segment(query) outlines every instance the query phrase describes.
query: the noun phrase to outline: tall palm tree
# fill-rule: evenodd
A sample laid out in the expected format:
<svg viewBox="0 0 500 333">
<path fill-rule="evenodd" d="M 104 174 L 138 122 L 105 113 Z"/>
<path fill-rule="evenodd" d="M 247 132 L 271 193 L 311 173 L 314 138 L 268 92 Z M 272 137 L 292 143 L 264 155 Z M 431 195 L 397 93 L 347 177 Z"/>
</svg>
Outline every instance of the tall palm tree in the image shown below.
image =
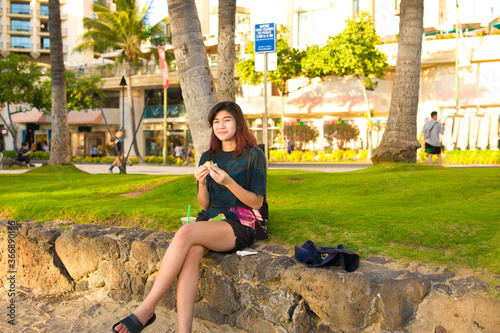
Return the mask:
<svg viewBox="0 0 500 333">
<path fill-rule="evenodd" d="M 122 51 L 117 58 L 118 63 L 123 60 L 127 62 L 126 70 L 128 99 L 130 107 L 130 124 L 133 132 L 136 127 L 135 112 L 132 94 L 132 90 L 133 84 L 131 75 L 134 63 L 142 53 L 141 46 L 153 37 L 155 42 L 160 42 L 165 41 L 165 32 L 163 22 L 161 21 L 151 27 L 147 27 L 146 21 L 147 15 L 151 2 L 149 2 L 138 12 L 136 0 L 116 0 L 116 10 L 112 10 L 103 3 L 97 2 L 93 3 L 93 10 L 97 18 L 85 18 L 83 22 L 86 31 L 80 36 L 83 42 L 76 47 L 74 51 L 81 52 L 87 50 L 101 52 L 109 49 L 120 50 Z M 144 161 L 139 152 L 138 147 L 137 140 L 134 140 L 134 152 L 142 164 Z"/>
<path fill-rule="evenodd" d="M 218 35 L 218 49 L 217 72 L 217 94 L 219 101 L 235 101 L 234 73 L 235 59 L 235 26 L 236 4 L 236 0 L 219 0 L 219 12 Z"/>
<path fill-rule="evenodd" d="M 213 77 L 210 70 L 202 35 L 200 23 L 196 7 L 195 0 L 167 0 L 172 33 L 172 43 L 179 73 L 179 77 L 184 101 L 188 116 L 190 129 L 193 134 L 193 141 L 196 161 L 199 161 L 202 153 L 209 148 L 209 142 L 211 133 L 211 129 L 208 124 L 207 119 L 210 110 L 217 102 L 217 100 Z"/>
<path fill-rule="evenodd" d="M 70 164 L 70 144 L 69 129 L 67 119 L 66 86 L 64 61 L 63 54 L 63 47 L 61 31 L 60 4 L 59 0 L 49 0 L 50 48 L 50 59 L 52 78 L 52 112 L 52 127 L 51 150 L 49 164 Z"/>
<path fill-rule="evenodd" d="M 416 121 L 418 108 L 420 70 L 421 66 L 421 55 L 423 28 L 423 0 L 401 0 L 400 11 L 400 20 L 398 52 L 388 120 L 381 143 L 376 150 L 372 160 L 374 164 L 385 162 L 393 162 L 416 163 L 416 151 L 420 146 L 417 137 Z"/>
</svg>

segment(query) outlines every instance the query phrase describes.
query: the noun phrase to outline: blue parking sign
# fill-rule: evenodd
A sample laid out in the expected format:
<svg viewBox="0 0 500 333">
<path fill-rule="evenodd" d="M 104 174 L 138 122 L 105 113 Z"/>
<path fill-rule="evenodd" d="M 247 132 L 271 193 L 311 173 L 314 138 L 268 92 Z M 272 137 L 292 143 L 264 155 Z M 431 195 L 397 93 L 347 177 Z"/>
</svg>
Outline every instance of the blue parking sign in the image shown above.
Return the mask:
<svg viewBox="0 0 500 333">
<path fill-rule="evenodd" d="M 255 53 L 276 52 L 276 36 L 275 23 L 268 23 L 264 24 L 255 24 Z"/>
</svg>

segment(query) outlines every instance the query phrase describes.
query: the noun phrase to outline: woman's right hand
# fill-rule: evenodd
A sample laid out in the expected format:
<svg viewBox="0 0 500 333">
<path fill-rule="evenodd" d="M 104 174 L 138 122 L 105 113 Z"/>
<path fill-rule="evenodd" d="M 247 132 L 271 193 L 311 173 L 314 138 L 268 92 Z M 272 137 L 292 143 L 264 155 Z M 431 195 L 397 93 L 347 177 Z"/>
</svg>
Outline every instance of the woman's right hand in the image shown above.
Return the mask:
<svg viewBox="0 0 500 333">
<path fill-rule="evenodd" d="M 194 175 L 196 179 L 200 184 L 205 185 L 206 183 L 206 177 L 209 173 L 209 169 L 206 166 L 202 165 L 196 169 Z"/>
</svg>

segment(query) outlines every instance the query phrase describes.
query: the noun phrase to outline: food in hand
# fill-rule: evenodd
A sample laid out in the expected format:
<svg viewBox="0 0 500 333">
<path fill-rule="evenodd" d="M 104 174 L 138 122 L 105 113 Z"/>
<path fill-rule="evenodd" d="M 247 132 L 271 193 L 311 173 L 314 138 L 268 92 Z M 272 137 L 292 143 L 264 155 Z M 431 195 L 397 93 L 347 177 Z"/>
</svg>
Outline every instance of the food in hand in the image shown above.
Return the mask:
<svg viewBox="0 0 500 333">
<path fill-rule="evenodd" d="M 208 166 L 207 167 L 213 164 L 213 163 L 210 159 L 208 162 L 207 160 L 204 164 L 204 166 Z"/>
</svg>

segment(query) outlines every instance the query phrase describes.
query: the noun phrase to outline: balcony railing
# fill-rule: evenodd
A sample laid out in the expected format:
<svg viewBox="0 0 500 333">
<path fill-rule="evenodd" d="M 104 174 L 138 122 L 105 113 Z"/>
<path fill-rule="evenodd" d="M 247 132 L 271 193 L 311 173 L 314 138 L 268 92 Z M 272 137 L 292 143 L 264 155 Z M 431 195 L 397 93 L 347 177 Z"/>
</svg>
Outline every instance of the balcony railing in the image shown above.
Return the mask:
<svg viewBox="0 0 500 333">
<path fill-rule="evenodd" d="M 126 65 L 120 64 L 117 65 L 113 64 L 107 64 L 99 67 L 83 69 L 79 70 L 78 68 L 68 70 L 75 72 L 79 75 L 87 76 L 92 75 L 98 75 L 103 78 L 108 77 L 120 77 L 126 75 Z M 131 75 L 156 75 L 161 74 L 161 67 L 157 64 L 144 63 L 135 65 L 131 72 Z M 168 67 L 169 72 L 177 72 L 177 69 L 175 61 Z"/>
<path fill-rule="evenodd" d="M 50 45 L 44 44 L 37 44 L 37 50 L 44 51 L 50 51 Z M 67 52 L 68 51 L 68 47 L 67 45 L 63 45 L 63 52 Z"/>
<path fill-rule="evenodd" d="M 47 33 L 47 35 L 50 31 L 50 29 L 48 27 L 44 28 L 38 27 L 37 30 L 38 33 Z M 67 35 L 68 29 L 64 28 L 65 29 L 61 29 L 61 34 L 63 35 Z"/>
<path fill-rule="evenodd" d="M 7 46 L 10 49 L 20 49 L 31 50 L 33 44 L 29 43 L 24 43 L 20 42 L 18 43 L 8 43 Z"/>
<path fill-rule="evenodd" d="M 40 17 L 48 18 L 49 16 L 49 11 L 47 10 L 38 10 L 37 12 L 37 16 Z M 68 14 L 66 13 L 60 13 L 60 16 L 61 20 L 66 20 L 68 18 Z"/>
<path fill-rule="evenodd" d="M 34 12 L 30 9 L 15 9 L 7 8 L 7 14 L 18 15 L 32 15 L 33 13 Z"/>
<path fill-rule="evenodd" d="M 32 27 L 30 26 L 7 26 L 7 30 L 9 31 L 16 32 L 32 32 Z"/>
</svg>

